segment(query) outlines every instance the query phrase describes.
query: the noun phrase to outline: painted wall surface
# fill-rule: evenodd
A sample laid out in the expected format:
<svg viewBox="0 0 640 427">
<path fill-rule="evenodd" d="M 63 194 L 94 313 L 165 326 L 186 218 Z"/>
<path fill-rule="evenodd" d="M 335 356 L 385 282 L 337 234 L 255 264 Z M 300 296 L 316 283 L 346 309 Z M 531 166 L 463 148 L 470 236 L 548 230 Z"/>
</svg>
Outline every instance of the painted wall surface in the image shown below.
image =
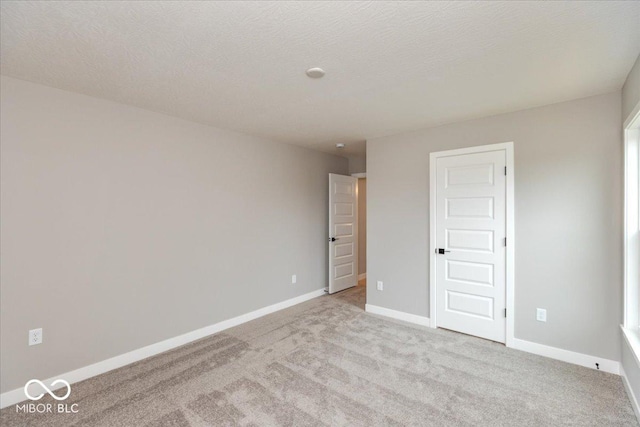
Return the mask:
<svg viewBox="0 0 640 427">
<path fill-rule="evenodd" d="M 31 378 L 43 379 L 81 367 L 324 287 L 327 283 L 328 173 L 348 174 L 348 159 L 227 131 L 107 101 L 2 77 L 1 130 L 1 232 L 2 236 L 1 303 L 1 392 L 21 387 Z M 43 345 L 27 346 L 27 330 L 43 327 Z M 291 285 L 291 274 L 297 274 L 297 285 Z"/>
<path fill-rule="evenodd" d="M 366 173 L 366 156 L 349 156 L 349 174 L 360 173 Z"/>
<path fill-rule="evenodd" d="M 638 103 L 640 103 L 640 56 L 639 56 L 624 85 L 622 91 L 622 122 L 626 121 Z M 636 399 L 640 399 L 640 365 L 632 353 L 633 351 L 626 340 L 622 338 L 622 358 L 621 363 L 628 380 Z"/>
<path fill-rule="evenodd" d="M 622 89 L 622 119 L 626 120 L 640 100 L 640 54 L 628 76 Z"/>
<path fill-rule="evenodd" d="M 513 141 L 515 154 L 515 336 L 528 341 L 620 361 L 620 340 L 619 327 L 622 317 L 622 190 L 621 97 L 620 92 L 371 140 L 367 142 L 368 218 L 368 282 L 384 281 L 384 292 L 368 286 L 366 303 L 417 315 L 429 316 L 429 153 L 457 148 Z M 548 321 L 544 323 L 535 320 L 536 307 L 547 308 Z"/>
<path fill-rule="evenodd" d="M 358 181 L 358 274 L 362 274 L 366 273 L 366 243 L 367 231 L 366 224 L 367 226 L 366 211 L 366 178 L 360 178 Z"/>
</svg>

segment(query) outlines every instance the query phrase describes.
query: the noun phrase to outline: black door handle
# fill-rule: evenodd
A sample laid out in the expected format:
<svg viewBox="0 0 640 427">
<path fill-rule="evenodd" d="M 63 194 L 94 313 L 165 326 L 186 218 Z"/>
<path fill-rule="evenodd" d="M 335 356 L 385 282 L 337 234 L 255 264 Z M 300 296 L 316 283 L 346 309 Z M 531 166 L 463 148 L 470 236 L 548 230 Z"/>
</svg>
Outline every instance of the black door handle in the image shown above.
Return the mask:
<svg viewBox="0 0 640 427">
<path fill-rule="evenodd" d="M 339 240 L 337 239 L 339 238 L 331 237 L 328 239 L 332 242 L 337 241 L 335 240 Z"/>
<path fill-rule="evenodd" d="M 450 250 L 446 250 L 442 248 L 438 248 L 437 250 L 436 248 L 436 254 L 444 254 L 450 252 Z"/>
</svg>

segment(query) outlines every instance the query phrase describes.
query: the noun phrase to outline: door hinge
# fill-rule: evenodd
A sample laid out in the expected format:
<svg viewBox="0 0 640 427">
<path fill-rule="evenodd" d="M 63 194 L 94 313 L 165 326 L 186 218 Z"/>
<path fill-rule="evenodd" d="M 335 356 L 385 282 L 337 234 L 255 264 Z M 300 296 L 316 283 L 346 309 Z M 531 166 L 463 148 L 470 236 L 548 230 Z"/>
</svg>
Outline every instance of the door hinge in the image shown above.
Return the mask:
<svg viewBox="0 0 640 427">
<path fill-rule="evenodd" d="M 505 237 L 503 241 L 505 248 L 507 245 L 507 238 Z"/>
<path fill-rule="evenodd" d="M 506 319 L 507 315 L 507 310 L 505 307 L 504 312 L 504 316 Z"/>
<path fill-rule="evenodd" d="M 504 170 L 504 174 L 506 177 L 507 173 L 507 168 L 505 165 Z"/>
</svg>

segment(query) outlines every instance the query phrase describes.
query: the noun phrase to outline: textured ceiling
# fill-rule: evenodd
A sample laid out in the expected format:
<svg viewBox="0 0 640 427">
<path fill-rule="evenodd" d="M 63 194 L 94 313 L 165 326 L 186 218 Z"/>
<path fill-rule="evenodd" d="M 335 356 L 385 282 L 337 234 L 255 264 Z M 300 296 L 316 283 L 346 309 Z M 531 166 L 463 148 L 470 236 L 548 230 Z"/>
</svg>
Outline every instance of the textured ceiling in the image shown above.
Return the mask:
<svg viewBox="0 0 640 427">
<path fill-rule="evenodd" d="M 446 123 L 574 99 L 620 89 L 640 50 L 640 2 L 214 2 L 1 2 L 1 74 L 145 108 L 220 127 L 331 152 L 336 142 L 349 143 L 344 155 L 363 151 L 365 139 Z M 321 80 L 308 79 L 303 71 L 315 65 L 324 68 L 328 74 Z"/>
</svg>

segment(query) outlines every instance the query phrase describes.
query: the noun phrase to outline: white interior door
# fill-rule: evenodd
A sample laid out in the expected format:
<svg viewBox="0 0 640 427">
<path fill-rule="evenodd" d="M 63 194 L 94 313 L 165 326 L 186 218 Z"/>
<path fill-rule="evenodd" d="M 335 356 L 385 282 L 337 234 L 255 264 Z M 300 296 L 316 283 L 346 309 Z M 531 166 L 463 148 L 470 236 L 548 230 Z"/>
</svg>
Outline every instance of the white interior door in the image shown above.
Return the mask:
<svg viewBox="0 0 640 427">
<path fill-rule="evenodd" d="M 329 286 L 329 293 L 334 293 L 357 285 L 358 259 L 357 245 L 358 241 L 357 218 L 357 178 L 333 174 L 329 174 Z"/>
<path fill-rule="evenodd" d="M 486 152 L 439 157 L 436 166 L 436 310 L 437 326 L 504 343 L 506 336 L 506 178 L 506 151 L 500 150 Z"/>
</svg>

